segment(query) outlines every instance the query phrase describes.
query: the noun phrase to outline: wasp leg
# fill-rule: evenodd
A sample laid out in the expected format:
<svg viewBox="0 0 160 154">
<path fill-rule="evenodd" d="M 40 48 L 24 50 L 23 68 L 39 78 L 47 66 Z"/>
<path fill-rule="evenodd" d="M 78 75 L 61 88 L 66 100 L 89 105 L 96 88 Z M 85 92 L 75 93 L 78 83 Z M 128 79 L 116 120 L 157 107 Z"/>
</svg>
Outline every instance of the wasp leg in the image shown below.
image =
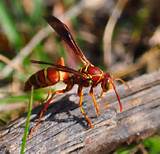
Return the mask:
<svg viewBox="0 0 160 154">
<path fill-rule="evenodd" d="M 61 90 L 58 90 L 53 92 L 49 91 L 49 93 L 53 93 L 52 94 L 45 104 L 44 105 L 44 106 L 40 112 L 39 114 L 38 121 L 37 121 L 35 126 L 31 128 L 30 132 L 29 133 L 29 138 L 31 138 L 34 131 L 35 132 L 37 130 L 40 125 L 41 121 L 42 118 L 44 114 L 47 110 L 49 106 L 49 105 L 53 103 L 53 101 L 52 101 L 55 95 L 58 94 L 62 94 L 72 89 L 73 85 L 74 84 L 68 84 L 66 88 Z"/>
<path fill-rule="evenodd" d="M 102 98 L 104 93 L 103 88 L 101 92 L 101 94 L 97 97 Z"/>
<path fill-rule="evenodd" d="M 51 95 L 51 96 L 44 105 L 44 106 L 40 112 L 39 115 L 38 120 L 36 122 L 35 126 L 33 126 L 30 130 L 28 138 L 30 139 L 32 136 L 33 132 L 35 132 L 39 127 L 41 122 L 41 118 L 42 118 L 49 105 L 52 101 L 54 95 Z"/>
<path fill-rule="evenodd" d="M 79 86 L 78 89 L 78 96 L 80 97 L 79 104 L 80 110 L 88 124 L 90 128 L 93 128 L 92 122 L 91 121 L 85 112 L 82 105 L 83 105 L 83 97 L 82 86 Z"/>
<path fill-rule="evenodd" d="M 99 106 L 95 98 L 95 96 L 93 92 L 93 88 L 92 86 L 89 92 L 89 93 L 92 98 L 94 105 L 94 106 L 96 110 L 96 115 L 99 116 L 100 114 L 99 110 Z"/>
<path fill-rule="evenodd" d="M 49 89 L 47 93 L 47 97 L 41 101 L 43 102 L 42 103 L 47 101 L 48 100 L 49 100 L 51 93 L 51 89 Z M 41 103 L 41 102 L 40 101 L 40 103 Z"/>
<path fill-rule="evenodd" d="M 57 64 L 64 66 L 65 66 L 64 59 L 63 57 L 60 57 L 57 62 Z"/>
</svg>

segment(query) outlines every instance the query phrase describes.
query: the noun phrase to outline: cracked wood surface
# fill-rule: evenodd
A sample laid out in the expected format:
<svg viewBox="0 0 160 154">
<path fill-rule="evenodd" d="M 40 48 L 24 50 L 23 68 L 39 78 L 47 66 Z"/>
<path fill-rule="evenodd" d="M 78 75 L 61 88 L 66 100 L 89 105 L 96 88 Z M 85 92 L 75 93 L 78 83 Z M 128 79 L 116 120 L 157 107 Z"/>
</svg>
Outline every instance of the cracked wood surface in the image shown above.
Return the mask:
<svg viewBox="0 0 160 154">
<path fill-rule="evenodd" d="M 159 121 L 160 113 L 160 71 L 151 74 L 147 74 L 128 82 L 130 89 L 126 89 L 123 85 L 117 87 L 123 106 L 123 112 L 119 113 L 118 104 L 114 93 L 111 89 L 102 99 L 97 99 L 100 106 L 101 115 L 97 118 L 96 116 L 92 101 L 90 97 L 87 93 L 88 89 L 84 89 L 84 108 L 94 125 L 94 129 L 89 129 L 86 124 L 86 122 L 80 112 L 78 106 L 78 101 L 79 99 L 76 94 L 77 87 L 74 87 L 72 91 L 54 99 L 55 103 L 50 106 L 39 129 L 34 133 L 32 138 L 28 140 L 26 148 L 26 153 L 65 153 L 108 153 L 116 149 L 121 144 L 127 142 L 131 142 L 138 139 L 142 139 L 155 133 L 160 128 L 160 119 Z M 0 131 L 0 153 L 4 153 L 8 152 L 14 154 L 18 154 L 20 151 L 20 147 L 25 125 L 26 113 L 25 115 L 15 121 L 6 128 Z M 37 114 L 42 106 L 35 108 L 32 112 L 32 119 L 31 126 L 35 125 L 35 118 Z M 97 97 L 100 92 L 100 86 L 94 89 Z"/>
</svg>

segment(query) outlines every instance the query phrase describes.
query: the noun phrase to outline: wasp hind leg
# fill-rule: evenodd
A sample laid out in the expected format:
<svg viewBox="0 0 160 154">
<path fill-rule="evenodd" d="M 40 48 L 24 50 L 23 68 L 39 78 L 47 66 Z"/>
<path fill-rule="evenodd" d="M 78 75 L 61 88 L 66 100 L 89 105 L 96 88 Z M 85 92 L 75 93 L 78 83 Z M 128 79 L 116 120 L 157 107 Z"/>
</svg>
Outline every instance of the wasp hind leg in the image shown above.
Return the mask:
<svg viewBox="0 0 160 154">
<path fill-rule="evenodd" d="M 49 93 L 47 97 L 48 97 L 48 100 L 47 101 L 44 105 L 44 106 L 41 110 L 38 115 L 38 118 L 36 122 L 35 126 L 32 127 L 29 132 L 29 137 L 27 138 L 31 138 L 33 133 L 34 132 L 39 128 L 41 121 L 41 120 L 49 105 L 50 103 L 51 105 L 52 100 L 54 95 L 51 95 L 49 99 Z"/>
<path fill-rule="evenodd" d="M 33 133 L 34 132 L 39 128 L 41 121 L 41 120 L 44 115 L 44 114 L 47 110 L 50 104 L 54 103 L 53 100 L 54 96 L 58 94 L 62 94 L 72 89 L 73 85 L 74 84 L 68 84 L 65 89 L 54 91 L 53 92 L 51 91 L 50 90 L 48 95 L 50 95 L 51 93 L 51 95 L 48 99 L 46 103 L 44 105 L 44 107 L 43 107 L 38 115 L 38 120 L 35 125 L 35 126 L 31 128 L 29 134 L 29 138 L 31 138 Z"/>
</svg>

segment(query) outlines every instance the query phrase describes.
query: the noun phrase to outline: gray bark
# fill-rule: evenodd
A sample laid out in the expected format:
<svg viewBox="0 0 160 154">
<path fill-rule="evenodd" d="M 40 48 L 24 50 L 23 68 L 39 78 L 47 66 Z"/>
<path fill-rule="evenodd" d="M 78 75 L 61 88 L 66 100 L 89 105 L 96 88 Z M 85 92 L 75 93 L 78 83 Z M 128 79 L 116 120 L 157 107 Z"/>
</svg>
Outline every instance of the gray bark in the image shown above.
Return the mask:
<svg viewBox="0 0 160 154">
<path fill-rule="evenodd" d="M 160 126 L 160 119 L 159 121 L 160 113 L 160 71 L 153 73 L 144 75 L 128 82 L 130 89 L 126 89 L 124 85 L 117 86 L 117 89 L 121 98 L 121 102 L 123 103 L 123 112 L 119 113 L 118 103 L 113 90 L 109 91 L 102 99 L 98 98 L 97 100 L 100 106 L 101 115 L 96 118 L 95 110 L 91 99 L 88 93 L 88 89 L 84 89 L 84 108 L 94 125 L 94 129 L 89 129 L 84 118 L 80 112 L 78 105 L 78 101 L 79 99 L 76 94 L 77 87 L 74 87 L 72 91 L 54 99 L 55 103 L 50 106 L 44 117 L 44 120 L 41 124 L 38 130 L 34 133 L 32 138 L 27 141 L 26 153 L 97 153 L 108 153 L 114 150 L 123 143 L 126 143 L 145 138 L 155 133 Z M 13 154 L 16 154 L 20 152 L 21 141 L 23 136 L 26 114 L 15 121 L 6 128 L 0 131 L 0 153 L 4 153 L 9 152 Z M 31 126 L 35 126 L 35 118 L 41 107 L 41 106 L 33 110 Z M 100 92 L 100 86 L 94 89 L 97 96 Z"/>
</svg>

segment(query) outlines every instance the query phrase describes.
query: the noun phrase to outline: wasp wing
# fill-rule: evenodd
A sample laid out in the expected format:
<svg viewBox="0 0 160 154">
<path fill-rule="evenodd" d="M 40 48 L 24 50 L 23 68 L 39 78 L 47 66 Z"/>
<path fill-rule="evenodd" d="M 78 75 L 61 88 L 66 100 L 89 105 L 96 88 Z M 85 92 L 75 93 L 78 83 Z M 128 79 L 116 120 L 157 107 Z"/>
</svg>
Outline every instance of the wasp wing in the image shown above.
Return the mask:
<svg viewBox="0 0 160 154">
<path fill-rule="evenodd" d="M 74 74 L 78 76 L 84 77 L 84 74 L 79 72 L 79 71 L 73 69 L 68 67 L 56 64 L 54 64 L 47 62 L 35 60 L 31 60 L 32 63 L 38 64 L 42 64 L 51 66 L 55 69 L 59 71 L 67 72 L 70 73 Z"/>
<path fill-rule="evenodd" d="M 58 34 L 65 42 L 72 50 L 76 55 L 81 60 L 84 65 L 86 65 L 90 64 L 89 60 L 87 59 L 83 53 L 74 40 L 74 39 L 71 33 L 70 32 L 69 28 L 63 23 L 60 20 L 53 16 L 49 16 L 45 17 L 45 18 L 48 23 Z"/>
</svg>

